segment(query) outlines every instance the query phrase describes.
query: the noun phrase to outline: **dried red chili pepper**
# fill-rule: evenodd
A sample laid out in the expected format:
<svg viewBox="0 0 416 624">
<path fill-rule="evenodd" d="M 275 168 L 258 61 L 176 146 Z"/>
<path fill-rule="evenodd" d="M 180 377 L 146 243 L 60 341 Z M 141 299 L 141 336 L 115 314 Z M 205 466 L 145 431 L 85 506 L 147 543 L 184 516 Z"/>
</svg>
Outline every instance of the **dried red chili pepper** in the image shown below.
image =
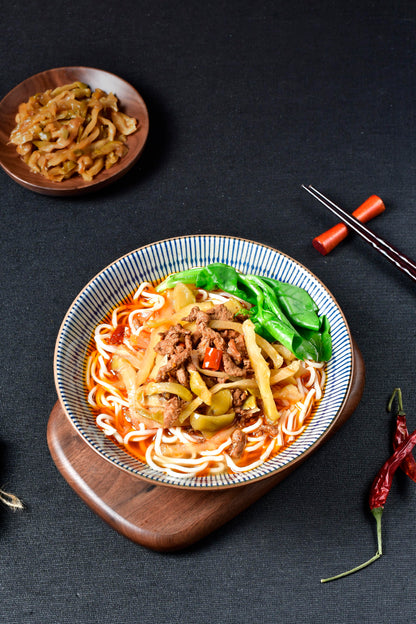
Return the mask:
<svg viewBox="0 0 416 624">
<path fill-rule="evenodd" d="M 392 456 L 385 462 L 374 480 L 370 491 L 369 502 L 370 509 L 377 523 L 377 551 L 375 555 L 367 561 L 360 565 L 350 570 L 332 577 L 320 580 L 326 582 L 338 579 L 358 571 L 374 562 L 382 555 L 382 544 L 381 521 L 383 511 L 386 500 L 391 488 L 393 476 L 405 458 L 412 450 L 416 444 L 416 429 L 413 433 L 406 437 L 404 441 L 398 445 Z"/>
<path fill-rule="evenodd" d="M 406 437 L 404 441 L 399 444 L 391 457 L 384 464 L 377 475 L 373 483 L 370 493 L 369 500 L 370 509 L 373 513 L 376 509 L 384 507 L 385 502 L 391 488 L 392 481 L 394 474 L 401 464 L 403 460 L 412 450 L 416 444 L 416 430 Z"/>
<path fill-rule="evenodd" d="M 220 366 L 223 354 L 222 351 L 213 347 L 207 347 L 205 351 L 202 367 L 204 369 L 218 370 Z"/>
<path fill-rule="evenodd" d="M 396 449 L 399 444 L 409 435 L 407 427 L 406 415 L 403 409 L 402 396 L 400 387 L 395 389 L 388 405 L 388 411 L 391 411 L 394 399 L 397 394 L 398 410 L 396 417 L 396 427 L 393 439 L 393 448 Z M 409 453 L 404 459 L 400 466 L 407 476 L 416 482 L 416 461 L 412 453 Z"/>
</svg>

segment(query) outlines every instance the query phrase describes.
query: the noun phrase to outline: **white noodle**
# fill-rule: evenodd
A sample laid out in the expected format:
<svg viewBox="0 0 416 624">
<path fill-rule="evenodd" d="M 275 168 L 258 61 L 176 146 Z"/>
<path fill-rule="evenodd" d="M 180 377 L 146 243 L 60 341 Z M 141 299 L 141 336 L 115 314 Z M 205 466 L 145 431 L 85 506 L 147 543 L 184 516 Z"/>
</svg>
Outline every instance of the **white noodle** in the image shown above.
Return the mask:
<svg viewBox="0 0 416 624">
<path fill-rule="evenodd" d="M 204 451 L 200 451 L 200 454 L 206 457 L 213 457 L 217 458 L 217 456 L 222 454 L 222 451 L 226 448 L 231 445 L 232 442 L 230 437 L 224 443 L 220 445 L 217 449 L 213 450 Z"/>
<path fill-rule="evenodd" d="M 248 452 L 252 452 L 262 447 L 264 443 L 265 437 L 261 438 L 257 438 L 257 440 L 259 440 L 257 444 L 248 445 L 245 450 Z M 253 442 L 253 439 L 249 439 L 246 441 L 250 442 Z"/>
<path fill-rule="evenodd" d="M 309 367 L 308 365 L 307 369 L 309 374 L 309 378 L 306 383 L 305 381 L 304 384 L 307 388 L 308 387 L 312 386 L 315 382 L 317 376 L 316 375 L 316 371 L 313 367 Z"/>
<path fill-rule="evenodd" d="M 112 395 L 107 398 L 108 405 L 112 405 L 115 409 L 116 408 L 120 406 L 123 406 L 127 408 L 129 407 L 129 405 L 128 401 L 116 395 Z"/>
<path fill-rule="evenodd" d="M 139 431 L 133 430 L 129 432 L 123 437 L 123 442 L 126 446 L 130 442 L 136 442 L 140 441 L 145 440 L 155 435 L 155 429 L 147 429 L 143 431 Z"/>
<path fill-rule="evenodd" d="M 302 406 L 298 419 L 300 423 L 303 423 L 307 416 L 311 405 L 311 402 L 313 398 L 315 393 L 315 389 L 311 389 L 307 395 L 305 400 Z"/>
<path fill-rule="evenodd" d="M 109 437 L 114 437 L 119 443 L 123 443 L 123 438 L 111 423 L 113 422 L 112 417 L 107 414 L 103 413 L 97 416 L 96 421 L 97 425 L 101 428 L 105 435 Z"/>
<path fill-rule="evenodd" d="M 161 427 L 156 433 L 155 437 L 154 442 L 155 453 L 158 455 L 162 455 L 161 448 L 160 450 L 160 445 L 162 440 L 163 430 Z"/>
<path fill-rule="evenodd" d="M 275 440 L 272 440 L 265 451 L 258 460 L 246 466 L 241 467 L 234 463 L 230 456 L 226 454 L 225 456 L 227 464 L 234 472 L 245 472 L 259 466 L 259 465 L 263 464 L 265 460 L 269 457 L 273 450 L 275 445 Z"/>
<path fill-rule="evenodd" d="M 142 282 L 133 296 L 133 300 L 137 300 L 145 289 L 151 287 L 151 284 L 148 282 Z"/>
<path fill-rule="evenodd" d="M 97 386 L 93 386 L 89 393 L 88 392 L 87 401 L 92 407 L 97 407 L 97 404 L 95 400 L 95 396 L 97 388 Z"/>
<path fill-rule="evenodd" d="M 97 384 L 106 388 L 110 393 L 114 393 L 114 387 L 111 385 L 104 382 L 97 376 L 96 371 L 96 367 L 95 363 L 91 362 L 89 368 L 89 375 L 90 379 L 92 378 Z"/>
<path fill-rule="evenodd" d="M 258 429 L 263 423 L 263 420 L 260 416 L 257 421 L 253 424 L 249 426 L 247 426 L 243 428 L 243 432 L 248 433 L 252 432 Z"/>
</svg>

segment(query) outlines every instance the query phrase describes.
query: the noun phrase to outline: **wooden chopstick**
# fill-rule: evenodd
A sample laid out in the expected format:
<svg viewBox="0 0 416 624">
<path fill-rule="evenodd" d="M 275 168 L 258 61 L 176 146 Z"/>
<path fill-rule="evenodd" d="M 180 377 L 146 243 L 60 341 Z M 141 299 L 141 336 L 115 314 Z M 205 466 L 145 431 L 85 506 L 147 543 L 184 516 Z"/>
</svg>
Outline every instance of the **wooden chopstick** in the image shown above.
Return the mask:
<svg viewBox="0 0 416 624">
<path fill-rule="evenodd" d="M 416 263 L 402 253 L 391 244 L 377 236 L 373 232 L 354 217 L 342 209 L 312 186 L 308 186 L 302 185 L 302 188 L 312 195 L 316 199 L 332 212 L 351 229 L 357 233 L 362 238 L 412 279 L 416 282 Z"/>
</svg>

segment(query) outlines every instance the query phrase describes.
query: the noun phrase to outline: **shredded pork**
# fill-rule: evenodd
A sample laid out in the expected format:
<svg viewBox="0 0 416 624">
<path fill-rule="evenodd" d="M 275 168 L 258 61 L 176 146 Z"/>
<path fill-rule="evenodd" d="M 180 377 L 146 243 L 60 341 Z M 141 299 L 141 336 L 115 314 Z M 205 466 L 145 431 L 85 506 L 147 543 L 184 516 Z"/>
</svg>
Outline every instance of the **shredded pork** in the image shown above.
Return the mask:
<svg viewBox="0 0 416 624">
<path fill-rule="evenodd" d="M 164 363 L 160 368 L 156 378 L 157 382 L 173 381 L 189 388 L 189 372 L 195 370 L 196 364 L 201 369 L 205 354 L 207 348 L 214 347 L 222 352 L 221 374 L 217 378 L 213 372 L 210 376 L 202 376 L 208 388 L 214 384 L 246 378 L 253 375 L 245 344 L 244 335 L 232 329 L 220 330 L 213 329 L 209 324 L 211 320 L 230 321 L 235 320 L 233 315 L 223 304 L 219 304 L 206 311 L 202 311 L 198 306 L 194 306 L 188 315 L 182 321 L 193 324 L 193 331 L 187 329 L 178 323 L 161 335 L 161 340 L 154 346 L 156 352 L 164 357 Z M 245 421 L 252 416 L 252 410 L 243 410 L 243 404 L 249 395 L 246 391 L 236 388 L 231 391 L 232 397 L 232 408 L 236 415 L 233 427 L 232 440 L 230 455 L 234 458 L 240 457 L 246 445 L 246 436 L 241 430 L 245 425 Z M 178 424 L 178 420 L 185 402 L 175 396 L 171 398 L 166 398 L 163 422 L 164 427 L 170 427 Z"/>
</svg>

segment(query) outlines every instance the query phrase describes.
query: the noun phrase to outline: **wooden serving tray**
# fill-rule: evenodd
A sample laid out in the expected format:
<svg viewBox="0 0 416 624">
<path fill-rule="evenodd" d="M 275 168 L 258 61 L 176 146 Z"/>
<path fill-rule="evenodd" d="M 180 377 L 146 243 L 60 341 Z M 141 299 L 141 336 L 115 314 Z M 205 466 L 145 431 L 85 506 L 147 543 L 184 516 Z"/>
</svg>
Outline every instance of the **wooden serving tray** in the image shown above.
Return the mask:
<svg viewBox="0 0 416 624">
<path fill-rule="evenodd" d="M 194 543 L 222 525 L 252 504 L 291 473 L 301 462 L 297 461 L 294 466 L 290 466 L 273 476 L 245 485 L 220 490 L 196 491 L 154 484 L 129 473 L 113 465 L 86 444 L 68 418 L 58 401 L 53 408 L 48 422 L 47 435 L 48 445 L 53 459 L 58 469 L 69 484 L 92 510 L 121 534 L 138 544 L 157 551 L 171 551 L 184 548 Z M 351 390 L 342 410 L 324 436 L 302 456 L 302 462 L 344 424 L 359 404 L 364 387 L 365 369 L 361 354 L 354 342 Z"/>
</svg>

